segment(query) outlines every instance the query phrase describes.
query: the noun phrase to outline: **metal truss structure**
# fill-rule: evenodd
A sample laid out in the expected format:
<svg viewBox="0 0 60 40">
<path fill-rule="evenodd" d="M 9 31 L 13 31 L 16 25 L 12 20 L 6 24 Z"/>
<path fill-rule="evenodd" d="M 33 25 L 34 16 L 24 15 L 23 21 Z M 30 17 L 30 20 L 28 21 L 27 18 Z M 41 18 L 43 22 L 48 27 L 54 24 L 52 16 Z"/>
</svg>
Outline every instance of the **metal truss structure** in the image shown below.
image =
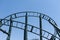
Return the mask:
<svg viewBox="0 0 60 40">
<path fill-rule="evenodd" d="M 24 30 L 24 38 L 22 39 L 27 40 L 29 39 L 27 39 L 28 35 L 27 37 L 27 32 L 30 32 L 34 34 L 39 36 L 40 40 L 43 40 L 44 37 L 46 40 L 60 40 L 60 28 L 59 30 L 58 26 L 54 20 L 48 16 L 44 14 L 38 12 L 28 11 L 23 11 L 25 12 L 21 12 L 15 13 L 4 18 L 5 19 L 0 19 L 0 32 L 1 31 L 7 35 L 7 39 L 5 40 L 10 40 L 11 35 L 11 31 L 12 27 L 15 28 L 19 29 Z M 42 19 L 46 20 L 47 21 L 53 26 L 55 33 L 55 34 L 50 33 L 47 31 L 43 29 L 42 28 Z M 39 18 L 39 28 L 33 25 L 28 24 L 28 17 L 34 17 Z M 21 22 L 13 20 L 14 19 L 18 18 L 22 18 L 23 16 L 25 18 L 25 22 Z M 1 29 L 1 28 L 3 25 L 8 26 L 9 26 L 9 29 L 7 33 L 5 30 Z M 39 30 L 39 34 L 35 32 L 33 32 L 34 28 L 37 30 L 38 29 Z M 20 24 L 24 25 L 24 28 L 18 27 L 18 24 Z M 48 36 L 46 37 L 44 36 L 47 32 Z M 28 27 L 31 27 L 30 31 L 29 29 L 28 31 Z M 43 30 L 44 34 L 42 36 L 42 32 Z M 51 37 L 49 39 L 48 37 L 51 35 Z M 16 23 L 16 25 L 12 25 L 15 23 Z M 57 34 L 58 36 L 59 37 L 56 36 Z"/>
</svg>

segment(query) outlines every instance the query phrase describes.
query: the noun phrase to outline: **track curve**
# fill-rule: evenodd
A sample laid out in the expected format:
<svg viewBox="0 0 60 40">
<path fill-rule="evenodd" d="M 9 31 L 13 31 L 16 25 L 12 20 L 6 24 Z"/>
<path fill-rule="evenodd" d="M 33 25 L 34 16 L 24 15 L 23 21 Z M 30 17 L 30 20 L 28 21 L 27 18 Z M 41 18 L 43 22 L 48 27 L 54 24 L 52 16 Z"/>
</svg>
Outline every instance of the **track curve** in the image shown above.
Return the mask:
<svg viewBox="0 0 60 40">
<path fill-rule="evenodd" d="M 33 11 L 23 11 L 23 12 L 17 12 L 17 13 L 12 14 L 4 18 L 4 19 L 1 20 L 6 20 L 6 22 L 11 21 L 9 20 L 11 16 L 12 17 L 12 19 L 16 19 L 16 18 L 25 17 L 26 13 L 27 13 L 27 17 L 36 17 L 39 18 L 40 16 L 41 15 L 42 19 L 44 19 L 47 21 L 53 26 L 58 35 L 60 36 L 60 34 L 59 34 L 60 32 L 59 32 L 60 30 L 58 29 L 58 26 L 55 21 L 52 18 L 46 15 L 38 12 L 33 12 Z M 31 30 L 26 30 L 33 33 L 37 35 L 40 35 L 40 34 L 38 34 L 32 31 L 33 28 L 41 29 L 34 26 L 33 25 L 27 24 L 27 25 L 32 27 Z M 13 20 L 13 22 L 18 22 L 18 23 L 25 24 L 26 23 L 18 22 L 18 21 L 15 21 Z M 44 30 L 43 31 L 50 34 L 50 35 L 54 35 Z M 10 26 L 10 25 L 4 23 L 3 25 Z M 20 29 L 25 30 L 23 28 L 20 28 Z M 13 27 L 19 28 L 18 27 L 14 26 Z M 44 38 L 49 39 L 43 36 Z M 58 31 L 59 30 L 59 31 Z M 4 31 L 5 32 L 5 31 Z M 57 38 L 57 37 L 56 37 Z M 58 39 L 59 39 L 59 38 Z"/>
</svg>

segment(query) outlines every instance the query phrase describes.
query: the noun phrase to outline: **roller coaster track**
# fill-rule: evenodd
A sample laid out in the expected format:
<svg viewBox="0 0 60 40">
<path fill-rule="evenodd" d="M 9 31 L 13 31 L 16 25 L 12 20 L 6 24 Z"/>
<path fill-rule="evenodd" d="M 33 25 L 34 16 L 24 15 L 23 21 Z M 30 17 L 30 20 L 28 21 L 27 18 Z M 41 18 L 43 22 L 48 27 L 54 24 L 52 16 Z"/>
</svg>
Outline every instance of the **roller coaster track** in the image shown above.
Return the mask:
<svg viewBox="0 0 60 40">
<path fill-rule="evenodd" d="M 0 23 L 2 23 L 1 27 L 2 26 L 5 25 L 5 26 L 9 26 L 10 29 L 9 29 L 9 32 L 4 31 L 3 29 L 0 28 L 0 31 L 1 31 L 9 36 L 8 36 L 6 40 L 10 40 L 10 33 L 11 33 L 11 29 L 13 27 L 13 28 L 21 29 L 24 30 L 26 32 L 24 33 L 26 37 L 24 37 L 24 40 L 27 40 L 27 32 L 30 32 L 36 35 L 40 36 L 40 40 L 42 40 L 41 36 L 42 37 L 48 40 L 56 40 L 57 39 L 57 40 L 60 40 L 60 29 L 58 28 L 58 26 L 55 21 L 53 19 L 46 15 L 38 12 L 33 12 L 33 11 L 24 11 L 24 12 L 18 12 L 18 13 L 15 13 L 8 16 L 2 19 L 0 19 Z M 56 35 L 55 34 L 52 34 L 46 31 L 46 30 L 36 27 L 37 26 L 31 25 L 27 23 L 27 19 L 28 17 L 36 17 L 39 18 L 41 20 L 41 19 L 44 19 L 49 22 L 54 28 L 55 29 Z M 22 22 L 16 21 L 12 19 L 21 18 L 21 17 L 25 17 L 26 20 L 25 20 L 25 23 Z M 40 34 L 39 33 L 33 32 L 34 31 L 34 27 L 36 30 L 38 29 L 38 30 L 40 30 L 44 32 L 44 34 L 42 35 L 41 31 Z M 18 26 L 18 24 L 20 24 L 23 25 L 24 28 Z M 46 37 L 44 36 L 46 32 L 48 34 L 48 36 Z M 49 35 L 53 35 L 51 36 L 51 39 L 50 38 L 48 38 Z M 30 30 L 28 30 L 28 27 L 31 27 L 31 29 Z M 13 25 L 14 23 L 16 23 L 16 25 Z M 56 37 L 57 34 L 59 37 Z M 41 22 L 41 21 L 40 21 Z M 41 23 L 40 23 L 41 24 Z M 40 25 L 41 26 L 41 25 Z"/>
</svg>

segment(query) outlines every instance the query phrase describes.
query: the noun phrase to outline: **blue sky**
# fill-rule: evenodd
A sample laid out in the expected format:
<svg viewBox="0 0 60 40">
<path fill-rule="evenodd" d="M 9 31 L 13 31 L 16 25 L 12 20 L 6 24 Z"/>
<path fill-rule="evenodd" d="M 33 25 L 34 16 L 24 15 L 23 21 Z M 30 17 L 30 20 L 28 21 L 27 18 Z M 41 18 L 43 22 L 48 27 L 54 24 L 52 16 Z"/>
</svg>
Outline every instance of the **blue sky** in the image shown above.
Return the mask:
<svg viewBox="0 0 60 40">
<path fill-rule="evenodd" d="M 57 23 L 59 25 L 60 24 L 59 21 L 59 16 L 60 10 L 59 12 L 60 8 L 60 0 L 0 0 L 0 15 L 1 17 L 0 18 L 4 18 L 5 17 L 8 15 L 12 14 L 16 12 L 24 11 L 28 11 L 26 10 L 31 11 L 35 11 L 43 13 L 48 15 L 54 19 Z M 5 15 L 6 13 L 7 15 Z M 3 16 L 2 17 L 2 15 L 3 15 Z"/>
<path fill-rule="evenodd" d="M 54 19 L 52 20 L 56 20 L 55 21 L 58 25 L 60 28 L 60 18 L 59 20 L 60 16 L 60 0 L 0 0 L 0 18 L 3 18 L 9 15 L 17 12 L 26 11 L 34 11 L 42 13 L 47 15 L 51 17 L 52 18 Z"/>
</svg>

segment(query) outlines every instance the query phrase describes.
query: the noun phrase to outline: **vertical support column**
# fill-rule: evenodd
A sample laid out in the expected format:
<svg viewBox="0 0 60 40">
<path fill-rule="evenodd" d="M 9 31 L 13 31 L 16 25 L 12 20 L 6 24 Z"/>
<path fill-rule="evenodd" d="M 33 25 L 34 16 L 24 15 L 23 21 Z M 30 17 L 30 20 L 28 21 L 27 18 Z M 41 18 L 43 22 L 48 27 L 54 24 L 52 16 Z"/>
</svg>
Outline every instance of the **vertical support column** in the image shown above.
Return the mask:
<svg viewBox="0 0 60 40">
<path fill-rule="evenodd" d="M 28 22 L 27 18 L 27 14 L 26 12 L 25 20 L 25 24 L 24 35 L 24 40 L 27 40 L 27 20 Z"/>
<path fill-rule="evenodd" d="M 39 19 L 40 29 L 40 40 L 42 40 L 42 18 L 40 13 Z"/>
<path fill-rule="evenodd" d="M 11 35 L 12 25 L 13 25 L 12 21 L 12 17 L 10 17 L 10 27 L 9 28 L 7 40 L 10 40 Z"/>
</svg>

